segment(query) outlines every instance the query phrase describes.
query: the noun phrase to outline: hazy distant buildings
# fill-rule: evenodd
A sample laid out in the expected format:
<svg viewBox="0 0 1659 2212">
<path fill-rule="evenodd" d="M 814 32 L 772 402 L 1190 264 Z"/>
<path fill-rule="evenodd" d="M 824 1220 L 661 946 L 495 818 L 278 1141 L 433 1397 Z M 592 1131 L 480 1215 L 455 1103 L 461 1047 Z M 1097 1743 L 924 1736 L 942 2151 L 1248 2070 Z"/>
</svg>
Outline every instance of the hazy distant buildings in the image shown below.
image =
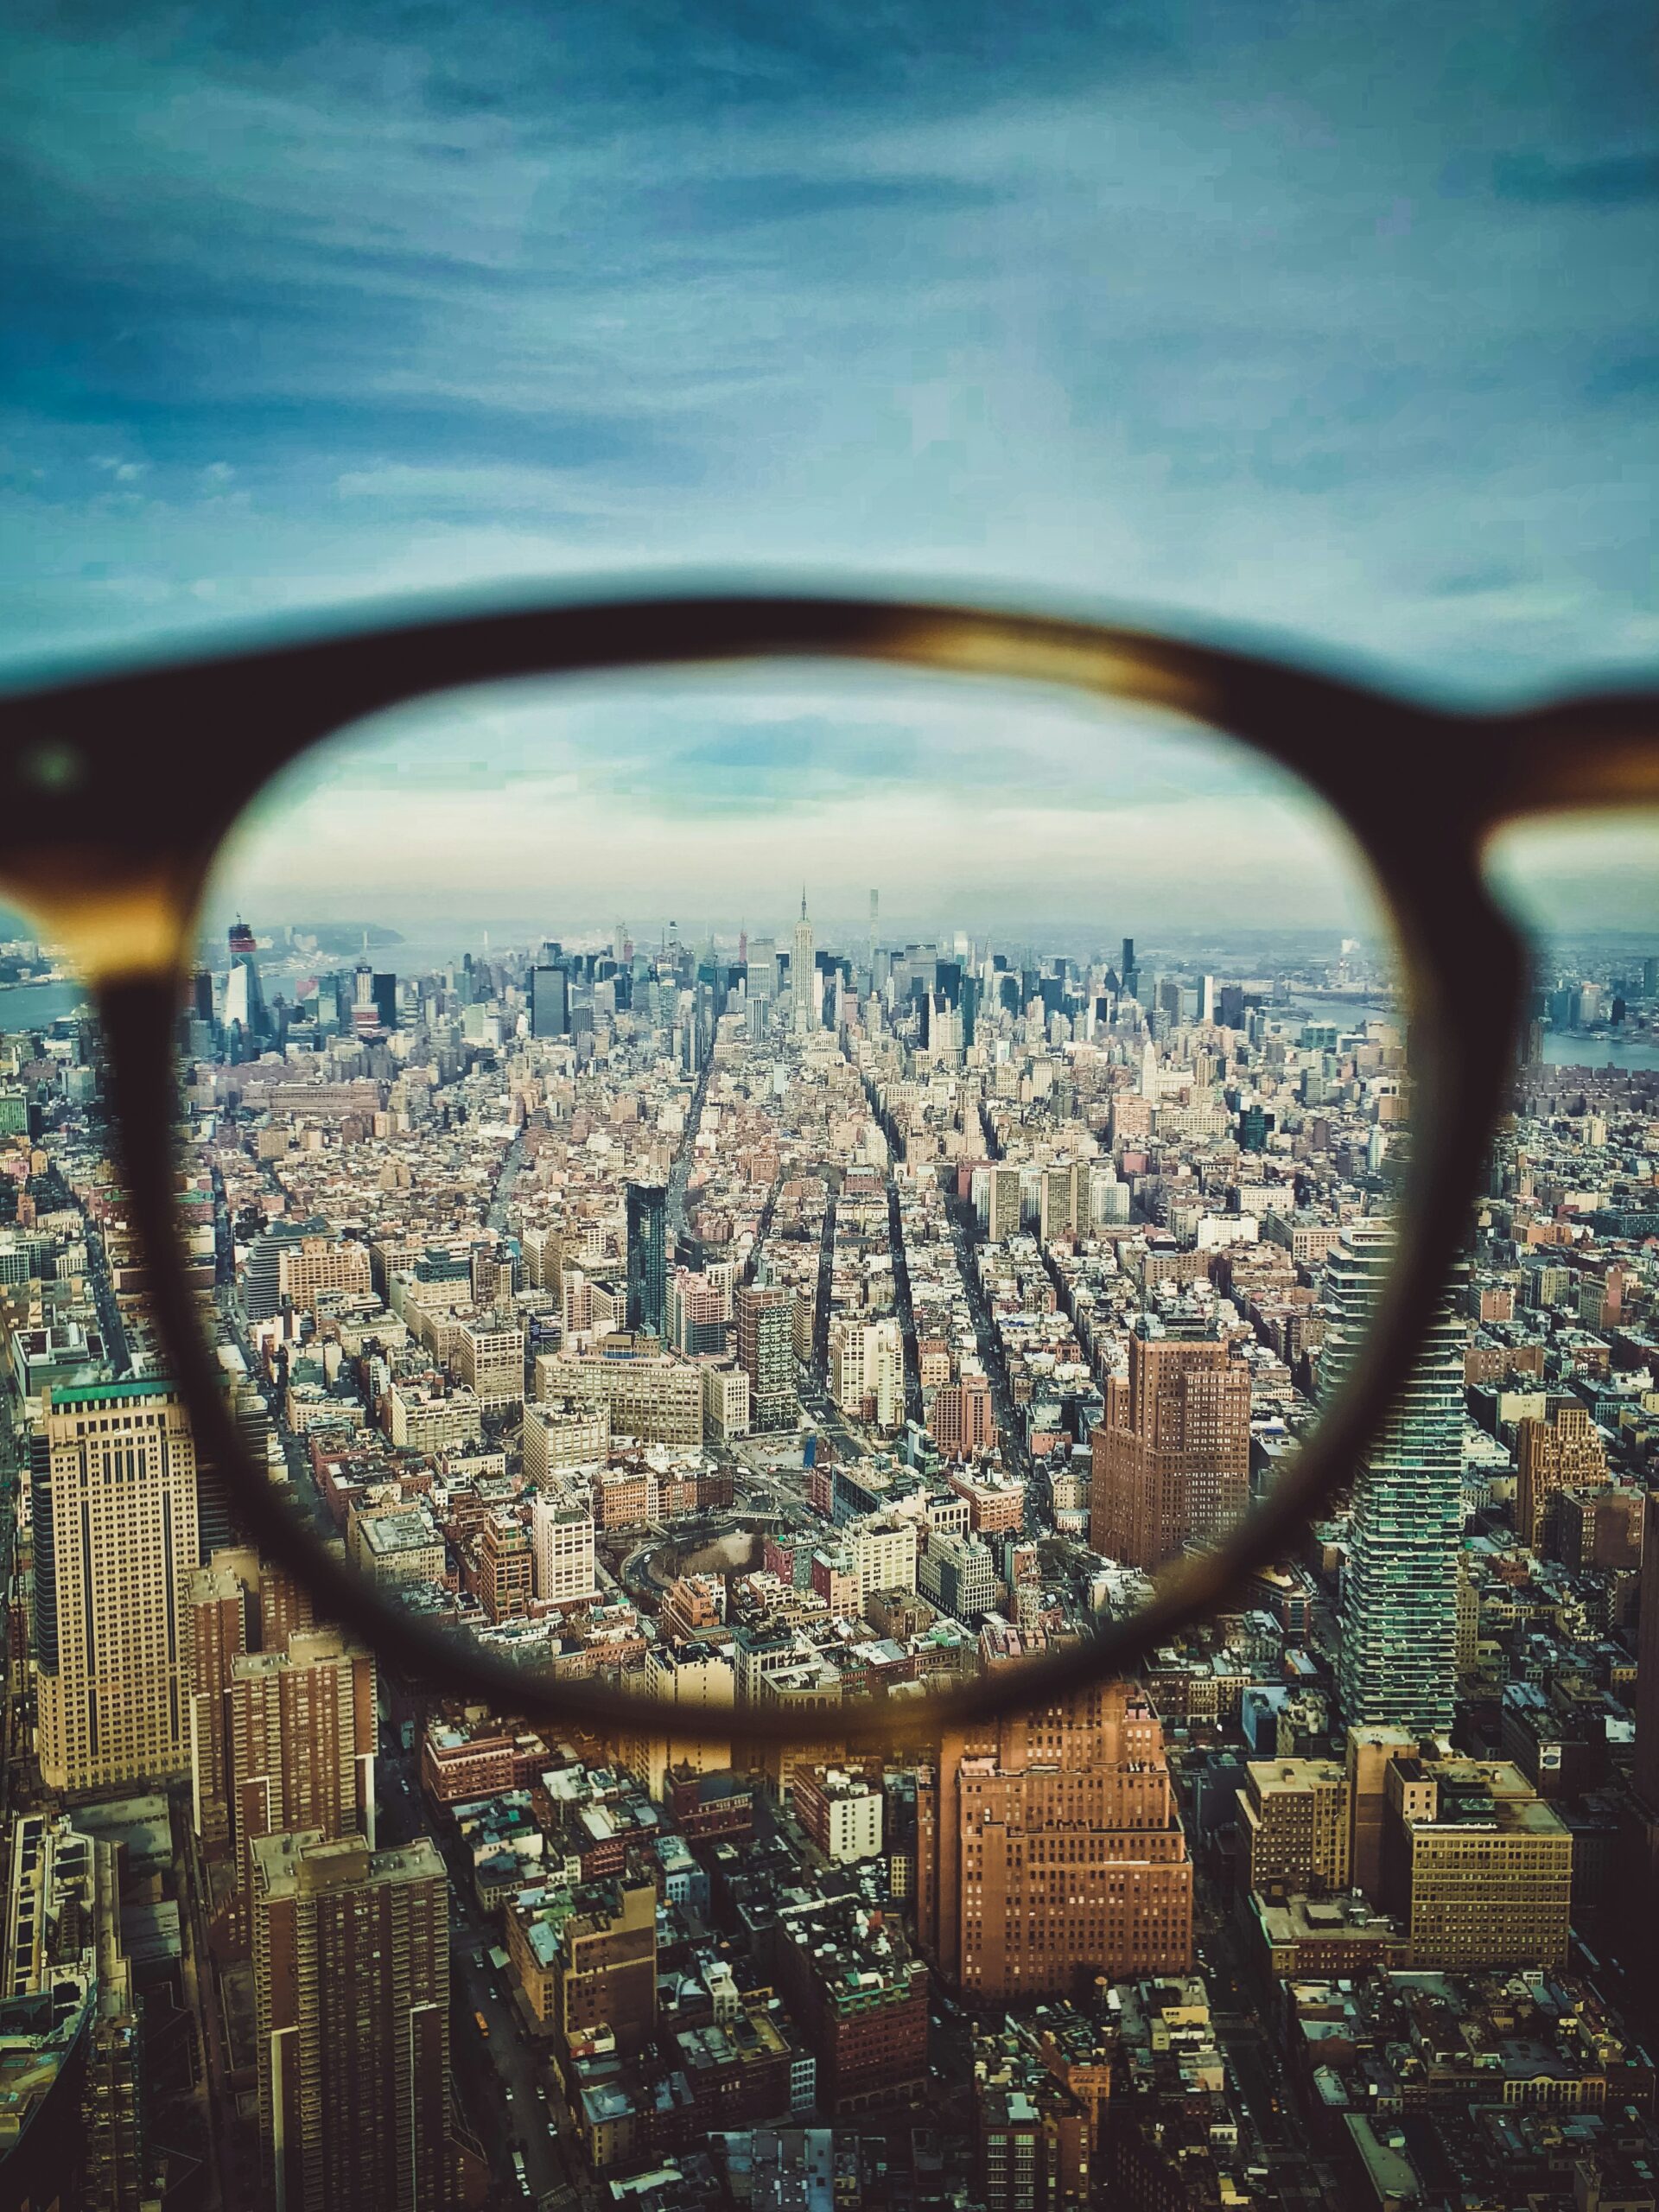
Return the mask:
<svg viewBox="0 0 1659 2212">
<path fill-rule="evenodd" d="M 222 1020 L 234 1058 L 238 1039 L 263 1042 L 270 1034 L 271 1021 L 264 1000 L 257 957 L 257 945 L 253 932 L 245 922 L 238 918 L 231 927 L 228 938 L 229 964 Z"/>
<path fill-rule="evenodd" d="M 777 993 L 777 953 L 773 940 L 758 938 L 748 942 L 746 968 L 746 991 L 748 1007 L 748 1024 L 751 1034 L 758 1038 L 766 1034 Z"/>
</svg>

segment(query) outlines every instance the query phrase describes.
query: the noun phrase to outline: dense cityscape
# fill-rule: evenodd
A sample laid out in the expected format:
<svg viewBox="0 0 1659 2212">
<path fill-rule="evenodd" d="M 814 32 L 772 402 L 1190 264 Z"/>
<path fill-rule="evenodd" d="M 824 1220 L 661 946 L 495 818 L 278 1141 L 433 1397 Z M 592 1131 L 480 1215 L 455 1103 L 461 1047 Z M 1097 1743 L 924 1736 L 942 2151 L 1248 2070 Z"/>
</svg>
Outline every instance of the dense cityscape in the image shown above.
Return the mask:
<svg viewBox="0 0 1659 2212">
<path fill-rule="evenodd" d="M 1264 1496 L 1359 1351 L 1389 1260 L 1411 1110 L 1405 1026 L 1382 950 L 1335 933 L 1248 929 L 1039 945 L 951 930 L 900 944 L 881 916 L 816 922 L 809 887 L 770 931 L 612 927 L 442 954 L 385 925 L 237 918 L 204 953 L 179 1017 L 184 1236 L 225 1392 L 251 1459 L 309 1531 L 434 1637 L 476 1639 L 524 1671 L 525 1710 L 493 1711 L 402 1680 L 249 1541 L 230 1475 L 200 1459 L 152 1316 L 109 1125 L 96 1024 L 32 938 L 0 945 L 0 1430 L 7 1639 L 0 2206 L 486 2208 L 1006 2212 L 1327 2204 L 1651 2212 L 1659 2200 L 1653 1978 L 1659 1967 L 1659 959 L 1634 937 L 1551 944 L 1467 1247 L 1414 1378 L 1327 1522 L 1135 1677 L 970 1732 L 938 1726 L 931 1694 L 1089 1637 Z M 638 1720 L 607 1735 L 536 1720 L 534 1681 L 632 1692 Z M 788 1739 L 742 1735 L 753 1707 L 794 1718 Z"/>
</svg>

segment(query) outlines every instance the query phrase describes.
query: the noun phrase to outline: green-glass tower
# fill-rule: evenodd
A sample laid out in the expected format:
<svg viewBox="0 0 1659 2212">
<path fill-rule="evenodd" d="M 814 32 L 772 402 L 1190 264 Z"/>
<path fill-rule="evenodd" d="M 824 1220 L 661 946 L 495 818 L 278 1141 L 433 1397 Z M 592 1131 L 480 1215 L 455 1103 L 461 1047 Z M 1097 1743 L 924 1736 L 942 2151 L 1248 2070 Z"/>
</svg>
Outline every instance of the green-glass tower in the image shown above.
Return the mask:
<svg viewBox="0 0 1659 2212">
<path fill-rule="evenodd" d="M 1437 1312 L 1422 1354 L 1358 1470 L 1340 1614 L 1337 1682 L 1344 1718 L 1349 1725 L 1397 1725 L 1427 1735 L 1449 1732 L 1453 1719 L 1457 1575 L 1462 1530 L 1462 1465 L 1465 1330 L 1457 1313 L 1455 1283 Z M 1360 1351 L 1394 1255 L 1395 1236 L 1387 1221 L 1367 1219 L 1349 1225 L 1327 1263 L 1326 1290 L 1335 1313 L 1321 1359 L 1320 1396 L 1328 1402 Z"/>
</svg>

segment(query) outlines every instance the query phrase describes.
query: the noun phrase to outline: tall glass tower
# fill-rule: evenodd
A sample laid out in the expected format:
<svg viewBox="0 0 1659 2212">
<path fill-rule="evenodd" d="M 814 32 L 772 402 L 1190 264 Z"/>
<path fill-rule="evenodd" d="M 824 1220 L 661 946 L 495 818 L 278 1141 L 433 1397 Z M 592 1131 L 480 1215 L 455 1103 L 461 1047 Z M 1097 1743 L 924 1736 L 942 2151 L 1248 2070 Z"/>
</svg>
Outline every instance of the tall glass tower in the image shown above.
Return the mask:
<svg viewBox="0 0 1659 2212">
<path fill-rule="evenodd" d="M 666 1187 L 630 1182 L 626 1188 L 626 1261 L 627 1270 L 626 1319 L 628 1327 L 663 1337 L 665 1330 L 666 1274 Z"/>
<path fill-rule="evenodd" d="M 1397 1725 L 1426 1735 L 1447 1732 L 1453 1719 L 1457 1579 L 1463 1516 L 1461 1496 L 1465 1332 L 1454 1306 L 1459 1286 L 1454 1283 L 1436 1314 L 1424 1351 L 1358 1471 L 1341 1607 L 1338 1680 L 1343 1716 L 1349 1725 Z M 1359 1353 L 1394 1255 L 1394 1230 L 1385 1220 L 1350 1224 L 1327 1263 L 1327 1293 L 1336 1311 L 1321 1359 L 1320 1395 L 1331 1399 Z"/>
<path fill-rule="evenodd" d="M 246 1039 L 262 1041 L 270 1033 L 270 1018 L 265 1004 L 257 959 L 257 944 L 251 928 L 239 918 L 231 927 L 228 939 L 230 960 L 223 1018 L 227 1033 L 239 1029 Z"/>
</svg>

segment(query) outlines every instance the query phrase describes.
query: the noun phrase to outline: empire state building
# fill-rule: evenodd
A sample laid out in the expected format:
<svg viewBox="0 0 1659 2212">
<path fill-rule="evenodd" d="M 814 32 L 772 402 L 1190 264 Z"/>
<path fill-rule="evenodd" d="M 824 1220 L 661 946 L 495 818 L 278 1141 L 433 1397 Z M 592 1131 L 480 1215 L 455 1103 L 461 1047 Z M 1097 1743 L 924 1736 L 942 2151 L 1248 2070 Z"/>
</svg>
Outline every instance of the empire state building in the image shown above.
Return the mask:
<svg viewBox="0 0 1659 2212">
<path fill-rule="evenodd" d="M 807 913 L 806 895 L 804 888 L 800 918 L 794 928 L 791 978 L 793 1000 L 795 1033 L 801 1036 L 815 1031 L 821 1026 L 813 929 Z"/>
</svg>

